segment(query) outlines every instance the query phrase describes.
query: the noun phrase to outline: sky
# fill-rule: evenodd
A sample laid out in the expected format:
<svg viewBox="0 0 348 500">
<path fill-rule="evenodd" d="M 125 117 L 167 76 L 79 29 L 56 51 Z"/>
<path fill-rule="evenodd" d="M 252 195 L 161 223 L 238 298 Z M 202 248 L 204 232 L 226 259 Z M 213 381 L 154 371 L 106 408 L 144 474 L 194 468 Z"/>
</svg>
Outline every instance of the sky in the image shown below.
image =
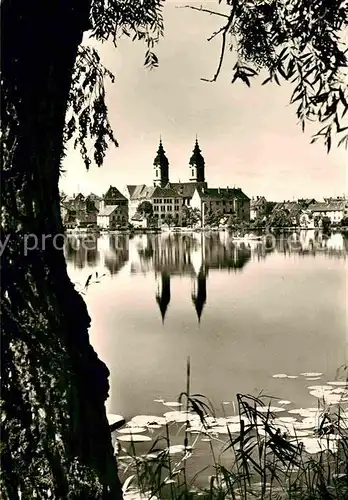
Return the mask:
<svg viewBox="0 0 348 500">
<path fill-rule="evenodd" d="M 159 59 L 159 67 L 152 71 L 144 68 L 145 45 L 123 38 L 116 49 L 110 42 L 98 46 L 102 61 L 116 76 L 115 84 L 107 84 L 106 96 L 111 124 L 120 147 L 110 146 L 102 168 L 92 165 L 87 172 L 77 152 L 69 148 L 63 167 L 66 171 L 60 182 L 61 189 L 70 194 L 79 192 L 103 195 L 111 184 L 123 190 L 126 184 L 152 184 L 154 175 L 153 161 L 156 155 L 160 134 L 170 164 L 169 177 L 172 182 L 189 181 L 189 161 L 197 134 L 206 164 L 206 177 L 209 187 L 241 187 L 249 197 L 263 195 L 269 200 L 281 201 L 307 197 L 319 199 L 328 196 L 339 196 L 348 191 L 348 151 L 343 148 L 333 148 L 329 156 L 323 143 L 310 144 L 312 130 L 303 133 L 297 121 L 294 106 L 289 105 L 291 90 L 289 85 L 260 85 L 261 79 L 255 80 L 250 89 L 243 83 L 231 83 L 232 68 L 234 63 L 231 53 L 227 54 L 218 81 L 214 83 L 203 82 L 200 78 L 213 78 L 218 61 L 221 40 L 218 36 L 208 43 L 207 39 L 221 24 L 222 18 L 180 7 L 188 4 L 216 9 L 218 1 L 213 0 L 202 2 L 169 0 L 164 8 L 165 37 L 161 39 L 155 51 Z"/>
</svg>

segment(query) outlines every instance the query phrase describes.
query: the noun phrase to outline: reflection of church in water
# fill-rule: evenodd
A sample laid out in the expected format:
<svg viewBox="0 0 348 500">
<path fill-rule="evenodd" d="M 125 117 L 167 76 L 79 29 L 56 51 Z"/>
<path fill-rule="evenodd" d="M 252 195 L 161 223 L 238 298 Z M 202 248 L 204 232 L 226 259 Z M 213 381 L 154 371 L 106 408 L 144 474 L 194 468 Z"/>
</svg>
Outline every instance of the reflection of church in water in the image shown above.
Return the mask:
<svg viewBox="0 0 348 500">
<path fill-rule="evenodd" d="M 148 270 L 148 263 L 155 272 L 157 283 L 156 301 L 160 310 L 163 323 L 171 300 L 171 278 L 177 276 L 190 276 L 192 280 L 191 298 L 199 323 L 207 300 L 207 282 L 210 270 L 221 270 L 234 271 L 241 270 L 250 259 L 252 250 L 244 243 L 237 244 L 230 241 L 227 235 L 215 234 L 207 235 L 203 233 L 190 235 L 180 234 L 163 234 L 159 236 L 147 235 L 143 244 L 138 250 L 141 268 Z"/>
<path fill-rule="evenodd" d="M 251 258 L 251 249 L 249 245 L 241 242 L 237 243 L 229 239 L 227 233 L 215 233 L 207 235 L 203 233 L 162 233 L 138 235 L 134 237 L 124 234 L 84 237 L 77 237 L 73 236 L 68 238 L 64 249 L 65 257 L 69 264 L 78 269 L 89 268 L 89 272 L 99 270 L 103 273 L 107 270 L 112 276 L 122 272 L 137 274 L 155 273 L 157 289 L 155 297 L 163 322 L 173 297 L 171 295 L 171 279 L 184 276 L 191 278 L 191 294 L 190 298 L 199 322 L 208 298 L 207 285 L 209 273 L 215 270 L 237 271 L 242 269 Z"/>
</svg>

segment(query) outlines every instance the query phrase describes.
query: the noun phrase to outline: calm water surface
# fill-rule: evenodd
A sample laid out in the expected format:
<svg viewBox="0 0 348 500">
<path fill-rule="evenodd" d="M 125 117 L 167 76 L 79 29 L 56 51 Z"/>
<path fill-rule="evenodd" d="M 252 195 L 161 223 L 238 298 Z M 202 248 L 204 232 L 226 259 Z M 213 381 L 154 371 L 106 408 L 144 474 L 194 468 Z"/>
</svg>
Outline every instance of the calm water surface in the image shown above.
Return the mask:
<svg viewBox="0 0 348 500">
<path fill-rule="evenodd" d="M 326 238 L 308 231 L 281 238 L 247 242 L 233 241 L 227 233 L 138 235 L 133 237 L 123 234 L 68 238 L 65 249 L 69 273 L 77 288 L 83 291 L 92 320 L 91 341 L 99 355 L 109 367 L 111 388 L 107 411 L 130 418 L 138 414 L 161 414 L 167 410 L 153 399 L 174 400 L 185 387 L 186 358 L 190 355 L 192 391 L 207 395 L 217 407 L 223 402 L 233 401 L 237 392 L 256 394 L 260 391 L 292 401 L 295 406 L 306 407 L 316 405 L 306 386 L 334 379 L 337 369 L 346 362 L 347 348 L 346 283 L 347 276 L 346 261 L 348 240 L 338 233 Z M 308 382 L 301 372 L 324 372 L 320 382 Z M 299 375 L 296 379 L 271 378 L 276 373 Z M 85 282 L 91 273 L 90 285 L 84 290 Z"/>
</svg>

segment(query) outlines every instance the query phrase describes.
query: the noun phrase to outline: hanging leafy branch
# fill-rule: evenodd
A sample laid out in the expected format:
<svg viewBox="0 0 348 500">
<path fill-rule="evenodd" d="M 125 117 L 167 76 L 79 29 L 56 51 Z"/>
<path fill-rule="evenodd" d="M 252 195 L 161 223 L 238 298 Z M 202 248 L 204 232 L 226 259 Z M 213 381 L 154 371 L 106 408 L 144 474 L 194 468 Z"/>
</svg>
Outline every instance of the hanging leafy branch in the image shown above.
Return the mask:
<svg viewBox="0 0 348 500">
<path fill-rule="evenodd" d="M 88 148 L 88 143 L 92 141 L 94 152 L 94 160 L 97 165 L 101 167 L 108 145 L 111 141 L 116 147 L 118 145 L 109 122 L 105 97 L 105 88 L 104 84 L 107 78 L 114 82 L 114 75 L 102 65 L 100 58 L 96 49 L 86 46 L 80 45 L 75 64 L 72 85 L 70 92 L 64 134 L 64 141 L 73 140 L 74 148 L 79 150 L 87 170 L 91 164 L 91 160 Z"/>
<path fill-rule="evenodd" d="M 64 142 L 73 141 L 74 148 L 79 151 L 88 171 L 93 159 L 97 166 L 102 165 L 109 144 L 118 145 L 109 121 L 105 95 L 105 81 L 110 80 L 113 84 L 115 77 L 103 64 L 96 49 L 82 44 L 79 48 L 75 64 L 72 85 L 69 98 L 64 135 Z M 95 0 L 91 3 L 90 20 L 90 36 L 101 42 L 110 41 L 116 46 L 119 39 L 124 36 L 146 43 L 146 48 L 144 66 L 150 69 L 158 67 L 158 59 L 153 50 L 164 32 L 163 18 L 161 12 L 164 0 L 114 0 L 107 2 Z"/>
<path fill-rule="evenodd" d="M 207 41 L 221 35 L 221 49 L 217 69 L 213 78 L 201 80 L 215 82 L 219 76 L 228 46 L 237 59 L 232 71 L 232 83 L 239 80 L 250 86 L 250 79 L 261 74 L 269 73 L 263 84 L 274 82 L 279 85 L 284 81 L 288 81 L 294 86 L 290 102 L 297 105 L 296 113 L 304 131 L 307 122 L 320 122 L 321 129 L 312 137 L 312 142 L 323 139 L 329 153 L 332 145 L 333 137 L 336 136 L 338 145 L 348 147 L 348 73 L 347 44 L 344 40 L 344 33 L 348 26 L 348 0 L 322 1 L 318 0 L 227 0 L 226 4 L 231 7 L 229 14 L 190 5 L 183 7 L 225 18 L 225 24 L 210 37 Z"/>
</svg>

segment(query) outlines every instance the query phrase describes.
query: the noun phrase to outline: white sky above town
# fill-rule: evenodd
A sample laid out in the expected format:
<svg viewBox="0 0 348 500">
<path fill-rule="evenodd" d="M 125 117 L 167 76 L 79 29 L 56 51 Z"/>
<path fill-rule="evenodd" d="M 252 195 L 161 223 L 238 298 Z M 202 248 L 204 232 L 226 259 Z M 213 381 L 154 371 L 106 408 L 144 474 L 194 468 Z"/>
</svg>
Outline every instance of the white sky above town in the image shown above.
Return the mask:
<svg viewBox="0 0 348 500">
<path fill-rule="evenodd" d="M 60 188 L 71 194 L 77 192 L 103 194 L 111 184 L 121 189 L 127 184 L 153 184 L 153 160 L 156 154 L 160 133 L 170 164 L 170 181 L 189 181 L 189 161 L 197 134 L 206 162 L 206 179 L 210 187 L 234 186 L 241 187 L 248 196 L 265 195 L 268 200 L 280 200 L 307 197 L 339 196 L 348 191 L 348 151 L 342 148 L 333 149 L 328 156 L 322 143 L 310 144 L 311 132 L 302 133 L 295 114 L 295 106 L 289 106 L 290 86 L 260 85 L 261 80 L 255 80 L 250 88 L 241 83 L 230 83 L 234 59 L 228 53 L 218 81 L 214 83 L 202 82 L 201 78 L 211 78 L 216 70 L 220 47 L 219 36 L 209 43 L 206 38 L 225 21 L 207 14 L 177 7 L 184 2 L 168 1 L 164 9 L 165 35 L 156 49 L 160 64 L 158 69 L 150 71 L 143 67 L 145 48 L 141 43 L 121 40 L 116 50 L 109 42 L 100 47 L 101 60 L 116 76 L 115 84 L 107 85 L 107 99 L 111 124 L 120 144 L 119 148 L 110 147 L 102 169 L 92 165 L 88 173 L 77 152 L 69 150 L 63 166 L 67 171 L 61 179 Z M 199 3 L 190 1 L 184 3 L 214 9 L 218 7 L 218 0 L 212 0 Z"/>
</svg>

